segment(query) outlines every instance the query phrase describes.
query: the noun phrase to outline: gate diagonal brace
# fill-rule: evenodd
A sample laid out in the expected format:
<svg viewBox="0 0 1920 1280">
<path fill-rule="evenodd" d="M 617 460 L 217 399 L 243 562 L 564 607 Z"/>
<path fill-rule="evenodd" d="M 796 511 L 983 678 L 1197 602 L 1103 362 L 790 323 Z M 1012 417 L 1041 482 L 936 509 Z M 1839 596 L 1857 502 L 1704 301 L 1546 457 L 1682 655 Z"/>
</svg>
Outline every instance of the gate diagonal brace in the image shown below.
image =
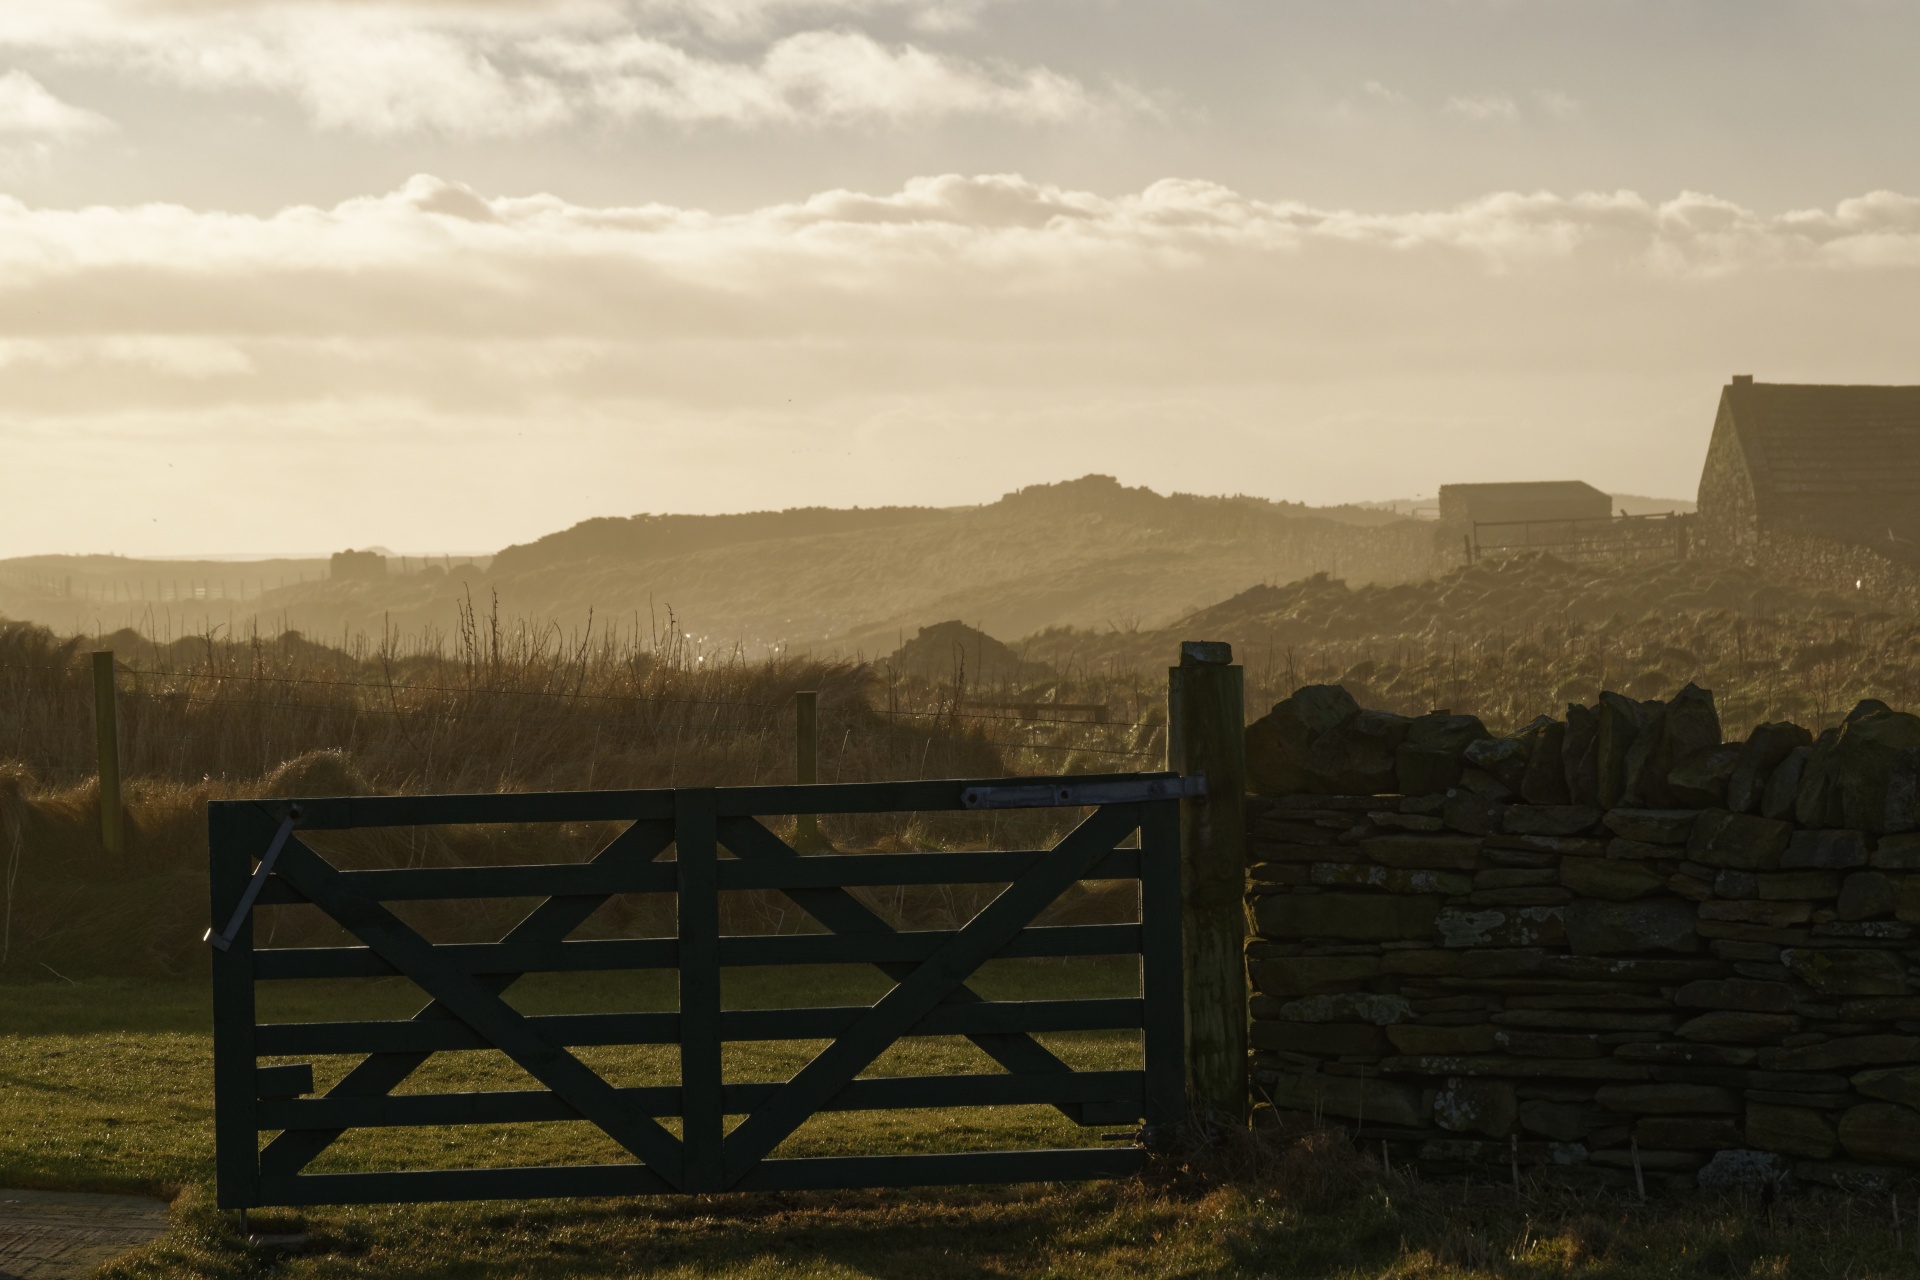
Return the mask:
<svg viewBox="0 0 1920 1280">
<path fill-rule="evenodd" d="M 779 1144 L 998 951 L 1139 824 L 1139 814 L 1127 807 L 1097 809 L 1018 881 L 1014 882 L 855 1023 L 742 1121 L 724 1140 L 726 1185 L 734 1185 Z"/>
<path fill-rule="evenodd" d="M 779 891 L 833 934 L 856 936 L 897 933 L 896 929 L 842 888 L 788 888 Z M 1073 1068 L 1027 1034 L 1018 1032 L 972 1034 L 966 1038 L 1006 1069 L 1017 1074 L 1067 1073 Z M 774 860 L 802 857 L 754 818 L 733 818 L 721 820 L 720 842 L 743 860 Z M 873 966 L 896 983 L 910 977 L 917 967 L 913 962 L 877 961 Z M 1054 1103 L 1055 1108 L 1074 1124 L 1101 1123 L 1105 1120 L 1088 1120 L 1083 1102 Z M 973 1004 L 988 1002 L 963 982 L 944 998 L 943 1004 Z"/>
<path fill-rule="evenodd" d="M 503 943 L 560 942 L 608 901 L 611 895 L 552 896 L 538 905 L 501 939 Z M 429 1052 L 378 1052 L 363 1059 L 327 1092 L 326 1097 L 356 1098 L 381 1096 L 390 1093 L 433 1055 Z M 269 1141 L 260 1154 L 261 1173 L 270 1176 L 294 1176 L 346 1132 L 343 1128 L 285 1130 Z M 654 822 L 635 822 L 598 852 L 589 862 L 653 861 L 672 844 L 673 834 L 669 824 Z M 477 981 L 495 994 L 503 993 L 524 975 L 504 973 L 477 975 Z M 417 1022 L 453 1020 L 455 1015 L 436 999 L 420 1009 L 411 1019 Z"/>
<path fill-rule="evenodd" d="M 680 1141 L 651 1118 L 634 1115 L 611 1085 L 562 1047 L 552 1043 L 490 989 L 446 961 L 429 943 L 380 904 L 350 887 L 339 872 L 297 839 L 290 839 L 282 854 L 280 875 L 295 888 L 475 1031 L 552 1090 L 554 1094 L 628 1150 L 676 1191 L 684 1186 L 684 1154 Z"/>
</svg>

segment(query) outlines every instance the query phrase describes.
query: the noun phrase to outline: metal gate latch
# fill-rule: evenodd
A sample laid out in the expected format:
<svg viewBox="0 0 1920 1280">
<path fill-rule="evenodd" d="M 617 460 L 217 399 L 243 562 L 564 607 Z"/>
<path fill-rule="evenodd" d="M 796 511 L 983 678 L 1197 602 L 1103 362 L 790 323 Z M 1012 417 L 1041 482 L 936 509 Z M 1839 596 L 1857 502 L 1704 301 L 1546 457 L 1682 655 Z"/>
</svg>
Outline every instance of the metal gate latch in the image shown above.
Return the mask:
<svg viewBox="0 0 1920 1280">
<path fill-rule="evenodd" d="M 242 895 L 225 930 L 217 934 L 210 926 L 203 936 L 203 941 L 223 952 L 229 949 L 262 890 L 300 815 L 300 807 L 294 804 L 288 810 Z"/>
</svg>

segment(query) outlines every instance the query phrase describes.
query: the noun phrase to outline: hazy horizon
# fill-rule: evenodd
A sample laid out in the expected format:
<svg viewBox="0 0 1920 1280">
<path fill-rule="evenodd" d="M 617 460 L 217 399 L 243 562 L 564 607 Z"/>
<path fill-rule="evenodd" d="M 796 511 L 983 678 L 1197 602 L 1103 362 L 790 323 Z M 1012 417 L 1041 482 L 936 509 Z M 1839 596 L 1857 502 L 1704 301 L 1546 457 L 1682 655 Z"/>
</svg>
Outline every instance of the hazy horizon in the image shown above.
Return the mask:
<svg viewBox="0 0 1920 1280">
<path fill-rule="evenodd" d="M 1903 136 L 1920 98 L 1902 57 L 1920 41 L 1920 10 L 1885 2 L 1484 0 L 1110 5 L 1086 0 L 452 0 L 378 7 L 343 0 L 78 0 L 0 25 L 0 440 L 17 483 L 0 513 L 0 556 L 109 550 L 146 557 L 295 546 L 503 547 L 603 514 L 984 503 L 1021 486 L 1101 471 L 1160 492 L 1234 493 L 1324 505 L 1424 494 L 1455 481 L 1578 477 L 1611 492 L 1693 495 L 1719 388 L 1735 373 L 1778 382 L 1917 383 L 1906 320 L 1920 267 L 1920 160 Z"/>
</svg>

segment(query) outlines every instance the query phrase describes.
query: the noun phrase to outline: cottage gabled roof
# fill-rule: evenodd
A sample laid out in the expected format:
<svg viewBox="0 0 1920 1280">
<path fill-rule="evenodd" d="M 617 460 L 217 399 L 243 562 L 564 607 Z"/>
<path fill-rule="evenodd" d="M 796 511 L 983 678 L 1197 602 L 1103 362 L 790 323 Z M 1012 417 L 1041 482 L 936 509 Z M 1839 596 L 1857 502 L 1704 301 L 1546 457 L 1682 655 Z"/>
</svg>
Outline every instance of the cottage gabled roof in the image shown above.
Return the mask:
<svg viewBox="0 0 1920 1280">
<path fill-rule="evenodd" d="M 1809 535 L 1876 547 L 1908 560 L 1920 558 L 1920 386 L 1874 386 L 1769 384 L 1737 379 L 1724 390 L 1718 431 L 1729 432 L 1752 481 L 1755 517 L 1761 530 Z"/>
</svg>

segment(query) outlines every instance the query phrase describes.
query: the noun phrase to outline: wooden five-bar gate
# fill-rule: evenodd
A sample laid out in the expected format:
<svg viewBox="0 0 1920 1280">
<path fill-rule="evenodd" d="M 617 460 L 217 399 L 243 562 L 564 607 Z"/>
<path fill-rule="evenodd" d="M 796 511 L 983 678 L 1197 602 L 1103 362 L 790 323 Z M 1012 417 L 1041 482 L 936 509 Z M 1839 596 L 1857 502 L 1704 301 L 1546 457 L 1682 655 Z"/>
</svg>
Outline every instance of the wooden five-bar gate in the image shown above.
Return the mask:
<svg viewBox="0 0 1920 1280">
<path fill-rule="evenodd" d="M 1179 798 L 1204 793 L 1203 779 L 1150 774 L 790 787 L 232 801 L 210 805 L 218 1203 L 232 1207 L 1081 1179 L 1128 1174 L 1146 1159 L 1145 1145 L 773 1159 L 772 1152 L 816 1112 L 1048 1104 L 1080 1124 L 1168 1126 L 1185 1113 Z M 307 1166 L 347 1131 L 358 1128 L 589 1120 L 634 1158 L 624 1163 L 312 1173 Z M 796 852 L 762 821 L 767 815 L 901 812 L 1078 805 L 1092 811 L 1050 850 L 856 854 Z M 590 860 L 573 863 L 341 871 L 302 840 L 302 832 L 449 824 L 629 823 Z M 403 975 L 432 1000 L 410 1019 L 259 1024 L 256 982 Z M 527 1016 L 503 997 L 525 973 L 638 969 L 677 972 L 677 1011 Z M 1133 998 L 990 1001 L 967 984 L 989 959 L 1137 954 L 1140 984 Z M 723 967 L 872 964 L 894 984 L 874 1005 L 780 1009 L 723 1009 Z M 1006 884 L 960 929 L 898 931 L 848 891 L 851 886 Z M 392 901 L 544 898 L 496 943 L 433 944 L 384 905 Z M 436 1052 L 498 1049 L 545 1088 L 507 1092 L 394 1092 Z M 1004 1069 L 990 1074 L 865 1076 L 863 1072 L 899 1038 L 963 1035 Z M 1042 927 L 1035 918 L 1077 881 L 1136 879 L 1139 913 L 1135 923 Z M 675 937 L 568 938 L 616 894 L 675 894 Z M 570 1050 L 584 1046 L 677 1045 L 678 1085 L 617 1088 Z M 257 946 L 252 919 L 257 905 L 310 903 L 350 932 L 359 946 Z M 1076 1071 L 1034 1037 L 1041 1032 L 1139 1029 L 1141 1067 L 1122 1071 Z M 822 1039 L 830 1043 L 786 1081 L 728 1081 L 721 1070 L 724 1042 Z M 822 928 L 812 933 L 722 934 L 720 893 L 777 890 Z M 323 1095 L 315 1096 L 312 1064 L 260 1066 L 260 1058 L 353 1055 L 361 1059 Z"/>
</svg>

